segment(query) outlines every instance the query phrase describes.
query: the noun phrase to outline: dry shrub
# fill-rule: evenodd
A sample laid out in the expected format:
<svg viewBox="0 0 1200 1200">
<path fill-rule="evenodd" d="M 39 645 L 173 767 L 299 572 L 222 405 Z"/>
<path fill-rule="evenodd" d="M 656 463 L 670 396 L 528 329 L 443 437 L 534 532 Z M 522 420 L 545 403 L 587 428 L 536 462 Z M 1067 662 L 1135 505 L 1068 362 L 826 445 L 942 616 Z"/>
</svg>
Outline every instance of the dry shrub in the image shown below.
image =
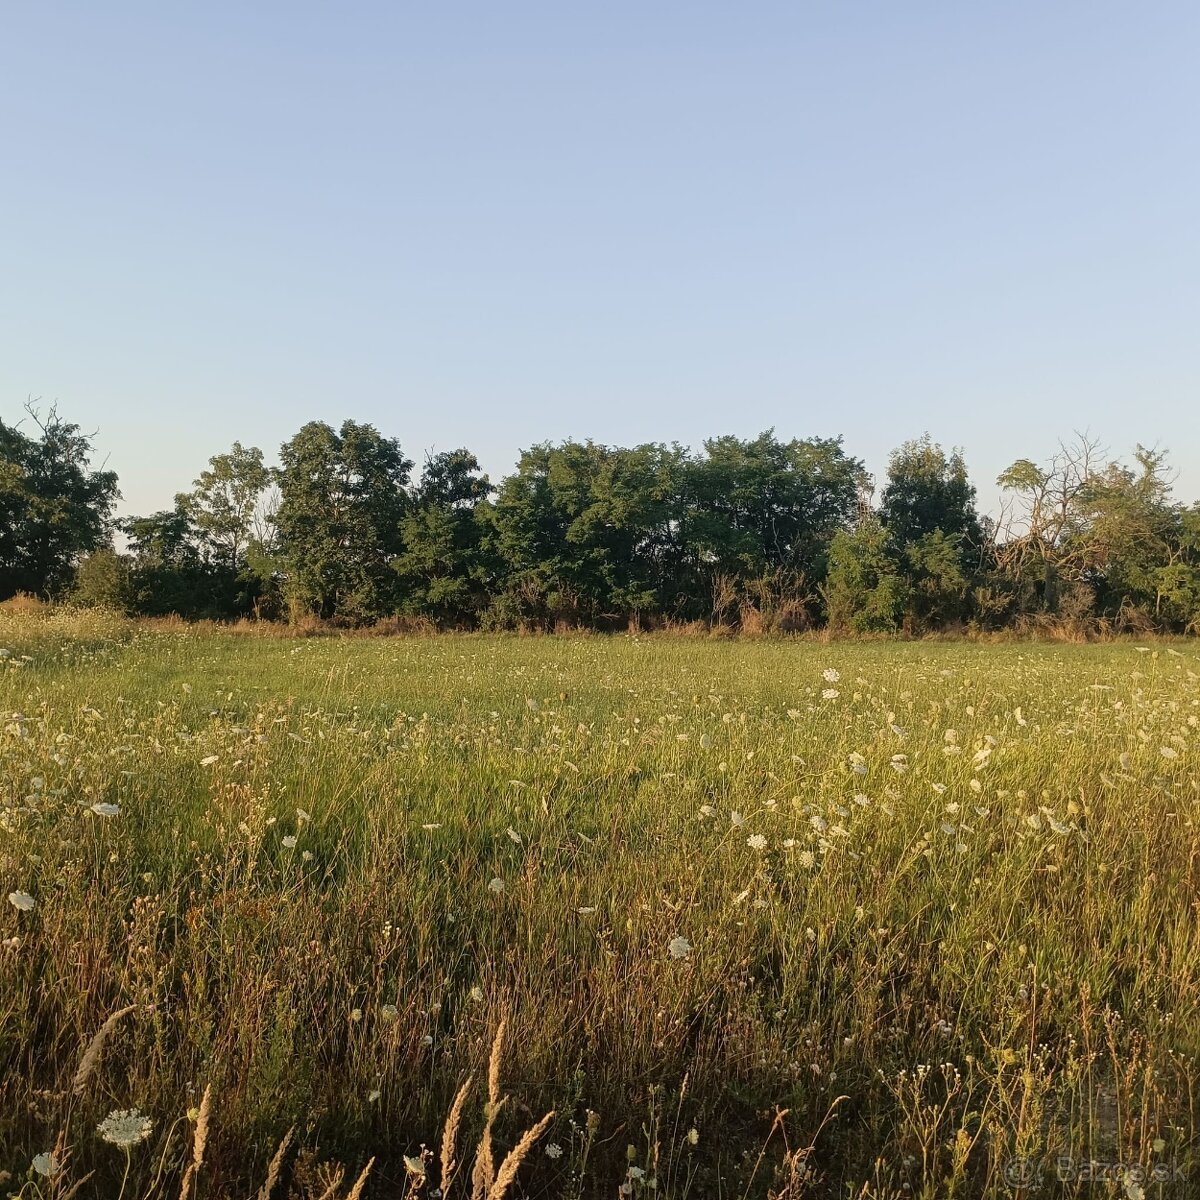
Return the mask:
<svg viewBox="0 0 1200 1200">
<path fill-rule="evenodd" d="M 13 615 L 28 616 L 41 616 L 48 615 L 52 608 L 50 604 L 31 594 L 18 591 L 13 597 L 0 602 L 0 611 Z"/>
<path fill-rule="evenodd" d="M 760 609 L 750 602 L 743 602 L 739 610 L 738 624 L 741 633 L 746 636 L 753 637 L 763 635 L 766 631 L 766 623 Z"/>
</svg>

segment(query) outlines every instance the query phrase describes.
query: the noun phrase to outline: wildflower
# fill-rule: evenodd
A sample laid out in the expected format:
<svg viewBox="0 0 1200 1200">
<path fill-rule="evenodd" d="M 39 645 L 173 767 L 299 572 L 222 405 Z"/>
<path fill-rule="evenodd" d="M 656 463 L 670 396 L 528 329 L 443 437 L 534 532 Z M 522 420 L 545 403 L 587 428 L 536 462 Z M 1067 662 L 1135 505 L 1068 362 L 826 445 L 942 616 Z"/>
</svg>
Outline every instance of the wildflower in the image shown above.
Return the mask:
<svg viewBox="0 0 1200 1200">
<path fill-rule="evenodd" d="M 597 910 L 595 906 L 582 906 L 577 908 L 577 913 L 581 915 L 589 915 L 595 913 Z"/>
<path fill-rule="evenodd" d="M 288 849 L 294 849 L 297 844 L 297 837 L 293 835 L 287 835 L 282 838 L 282 845 Z"/>
<path fill-rule="evenodd" d="M 424 1161 L 419 1157 L 404 1155 L 403 1160 L 406 1169 L 410 1175 L 423 1181 L 426 1173 Z"/>
<path fill-rule="evenodd" d="M 124 1148 L 129 1148 L 149 1138 L 153 1128 L 153 1121 L 136 1109 L 114 1110 L 97 1126 L 97 1131 L 105 1142 Z"/>
<path fill-rule="evenodd" d="M 363 1015 L 362 1009 L 356 1007 L 351 1010 L 350 1016 L 350 1020 L 355 1023 L 361 1022 Z"/>
<path fill-rule="evenodd" d="M 395 1022 L 398 1018 L 399 1014 L 397 1005 L 389 1003 L 383 1005 L 380 1010 L 380 1017 L 386 1023 L 390 1024 Z"/>
<path fill-rule="evenodd" d="M 815 864 L 815 857 L 811 851 L 803 850 L 797 857 L 800 866 L 806 869 L 811 869 Z"/>
<path fill-rule="evenodd" d="M 61 1165 L 53 1152 L 44 1152 L 35 1155 L 32 1161 L 32 1169 L 38 1174 L 48 1178 L 58 1174 L 61 1169 Z"/>
<path fill-rule="evenodd" d="M 761 834 L 753 834 L 747 840 L 747 845 L 754 850 L 760 852 L 766 849 L 768 843 L 766 837 Z"/>
<path fill-rule="evenodd" d="M 8 894 L 8 901 L 16 908 L 21 911 L 29 911 L 35 907 L 36 902 L 33 896 L 21 890 L 17 890 Z"/>
<path fill-rule="evenodd" d="M 479 985 L 475 985 L 471 989 L 469 994 L 472 1001 L 477 1002 L 482 1002 L 485 997 L 483 990 Z"/>
<path fill-rule="evenodd" d="M 735 827 L 740 828 L 745 825 L 745 818 L 738 811 L 731 811 L 730 816 L 731 822 Z"/>
<path fill-rule="evenodd" d="M 1162 757 L 1169 760 L 1173 760 L 1179 757 L 1178 752 L 1172 747 L 1164 745 L 1160 747 L 1160 753 Z"/>
<path fill-rule="evenodd" d="M 498 877 L 493 877 L 489 882 L 487 886 L 492 893 L 497 895 L 503 892 L 505 888 L 505 883 L 503 879 Z"/>
<path fill-rule="evenodd" d="M 830 684 L 834 684 L 840 681 L 840 674 L 836 669 L 828 668 L 822 672 L 822 678 Z"/>
<path fill-rule="evenodd" d="M 563 1152 L 561 1146 L 557 1143 L 551 1142 L 546 1147 L 545 1152 L 546 1156 L 553 1160 L 557 1160 L 561 1157 Z"/>
<path fill-rule="evenodd" d="M 702 818 L 710 818 L 716 816 L 716 809 L 712 805 L 706 804 L 701 806 L 699 813 Z"/>
<path fill-rule="evenodd" d="M 516 830 L 509 826 L 506 831 L 507 835 L 511 841 L 518 845 L 522 845 L 522 837 Z"/>
<path fill-rule="evenodd" d="M 688 1130 L 687 1139 L 688 1143 L 692 1146 L 696 1146 L 698 1144 L 700 1137 L 698 1130 L 694 1127 L 693 1127 Z"/>
<path fill-rule="evenodd" d="M 305 810 L 301 808 L 297 808 L 295 812 L 298 822 L 303 823 L 311 821 L 311 815 Z"/>
<path fill-rule="evenodd" d="M 381 1091 L 377 1088 L 371 1090 L 368 1095 L 368 1103 L 377 1103 L 381 1096 Z"/>
<path fill-rule="evenodd" d="M 205 767 L 210 766 L 219 761 L 219 755 L 213 754 L 215 755 L 210 755 L 200 760 L 200 765 Z"/>
<path fill-rule="evenodd" d="M 838 698 L 840 693 L 836 688 L 827 688 L 822 690 L 822 698 L 826 700 L 834 700 Z"/>
<path fill-rule="evenodd" d="M 668 946 L 668 950 L 671 958 L 677 960 L 686 959 L 692 951 L 693 947 L 689 940 L 685 937 L 681 936 L 677 936 L 671 940 Z"/>
<path fill-rule="evenodd" d="M 98 802 L 90 805 L 90 811 L 97 815 L 107 817 L 114 817 L 120 814 L 120 809 L 118 805 L 109 803 Z"/>
</svg>

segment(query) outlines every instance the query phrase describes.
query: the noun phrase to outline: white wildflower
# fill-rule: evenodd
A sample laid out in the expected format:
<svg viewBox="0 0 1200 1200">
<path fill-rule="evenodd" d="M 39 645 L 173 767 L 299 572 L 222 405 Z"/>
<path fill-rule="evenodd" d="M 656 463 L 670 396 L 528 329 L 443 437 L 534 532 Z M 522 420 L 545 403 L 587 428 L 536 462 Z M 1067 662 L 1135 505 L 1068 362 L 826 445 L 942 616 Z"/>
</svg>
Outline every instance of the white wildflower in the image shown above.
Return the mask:
<svg viewBox="0 0 1200 1200">
<path fill-rule="evenodd" d="M 668 946 L 668 950 L 671 958 L 677 960 L 686 959 L 692 951 L 693 947 L 687 937 L 677 936 L 671 940 Z"/>
<path fill-rule="evenodd" d="M 136 1109 L 114 1110 L 97 1126 L 97 1131 L 104 1141 L 126 1149 L 147 1139 L 153 1130 L 153 1121 Z"/>
<path fill-rule="evenodd" d="M 48 1178 L 57 1175 L 61 1169 L 61 1165 L 53 1152 L 44 1152 L 35 1155 L 32 1161 L 32 1169 L 38 1174 Z"/>
</svg>

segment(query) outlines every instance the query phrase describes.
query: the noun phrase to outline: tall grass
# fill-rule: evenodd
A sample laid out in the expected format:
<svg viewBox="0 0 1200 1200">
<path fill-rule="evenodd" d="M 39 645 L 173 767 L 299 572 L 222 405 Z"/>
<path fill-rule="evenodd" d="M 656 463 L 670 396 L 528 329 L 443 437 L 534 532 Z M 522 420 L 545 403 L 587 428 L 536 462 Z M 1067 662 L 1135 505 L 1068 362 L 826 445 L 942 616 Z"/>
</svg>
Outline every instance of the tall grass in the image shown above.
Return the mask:
<svg viewBox="0 0 1200 1200">
<path fill-rule="evenodd" d="M 997 1197 L 1023 1193 L 1014 1159 L 1053 1175 L 1057 1158 L 1123 1163 L 1117 1194 L 1182 1195 L 1200 1183 L 1197 1136 L 1200 1041 L 1200 666 L 1195 645 L 843 644 L 620 638 L 275 639 L 6 612 L 0 621 L 0 1160 L 10 1192 L 61 1199 L 89 1175 L 83 1194 L 124 1196 L 277 1197 L 448 1195 L 631 1196 Z M 153 1121 L 151 1133 L 123 1151 L 95 1132 L 109 1111 L 134 1109 Z M 1137 1183 L 1132 1166 L 1176 1172 L 1171 1184 Z"/>
</svg>

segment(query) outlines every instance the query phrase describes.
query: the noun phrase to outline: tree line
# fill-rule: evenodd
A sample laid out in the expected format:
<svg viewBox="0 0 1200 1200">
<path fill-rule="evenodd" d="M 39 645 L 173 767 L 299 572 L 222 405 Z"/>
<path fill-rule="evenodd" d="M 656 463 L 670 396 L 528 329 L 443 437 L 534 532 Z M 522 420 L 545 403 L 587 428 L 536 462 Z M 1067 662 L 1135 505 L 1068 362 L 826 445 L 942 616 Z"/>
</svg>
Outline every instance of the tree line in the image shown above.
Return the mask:
<svg viewBox="0 0 1200 1200">
<path fill-rule="evenodd" d="M 1116 630 L 1200 632 L 1200 506 L 1176 501 L 1165 452 L 1138 446 L 1130 462 L 1111 461 L 1089 437 L 1064 445 L 1045 463 L 1019 459 L 997 480 L 1005 503 L 998 518 L 983 517 L 962 455 L 922 436 L 895 449 L 879 487 L 838 438 L 716 437 L 695 452 L 676 443 L 617 447 L 587 441 L 537 445 L 522 451 L 514 471 L 494 486 L 467 448 L 427 455 L 419 473 L 398 442 L 365 422 L 307 423 L 279 449 L 279 467 L 268 466 L 261 449 L 236 444 L 220 453 L 166 511 L 117 519 L 117 475 L 93 465 L 94 439 L 56 413 L 29 408 L 24 422 L 0 425 L 0 599 L 23 593 L 143 614 L 206 618 L 318 619 L 349 627 L 403 617 L 445 628 L 508 629 L 705 627 L 787 632 L 826 625 L 840 632 L 881 633 L 1032 627 L 1049 621 Z"/>
</svg>

